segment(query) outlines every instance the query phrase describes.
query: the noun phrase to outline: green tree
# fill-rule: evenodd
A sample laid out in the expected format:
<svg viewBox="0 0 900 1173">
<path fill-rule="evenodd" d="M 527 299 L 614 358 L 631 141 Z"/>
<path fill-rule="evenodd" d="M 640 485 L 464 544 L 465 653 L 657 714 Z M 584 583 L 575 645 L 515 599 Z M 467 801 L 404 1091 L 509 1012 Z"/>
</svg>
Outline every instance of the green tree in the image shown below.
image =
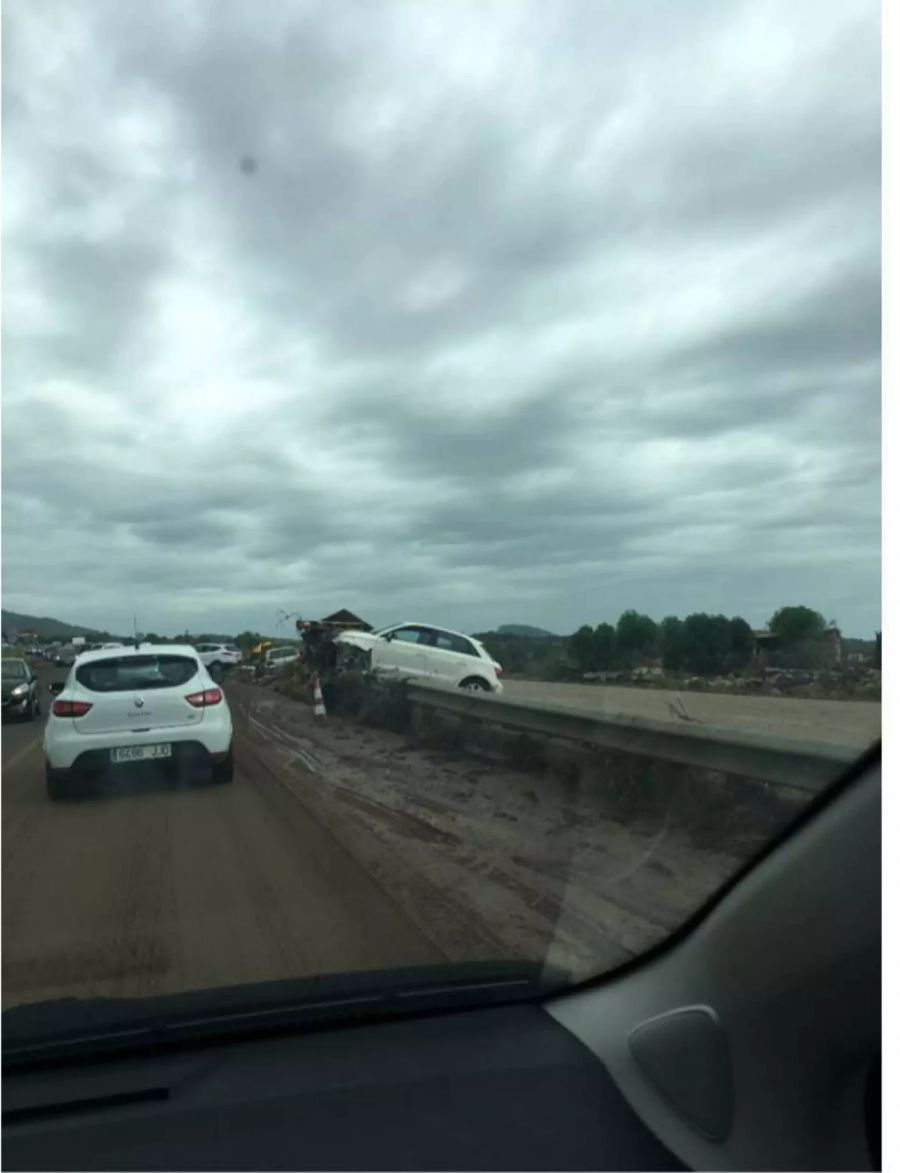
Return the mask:
<svg viewBox="0 0 900 1173">
<path fill-rule="evenodd" d="M 616 659 L 616 630 L 610 623 L 599 623 L 593 633 L 593 660 L 595 670 L 602 670 L 611 668 L 614 664 Z"/>
<path fill-rule="evenodd" d="M 234 642 L 242 652 L 248 651 L 261 642 L 262 637 L 259 632 L 244 631 L 235 637 Z"/>
<path fill-rule="evenodd" d="M 590 626 L 585 624 L 581 627 L 568 639 L 568 650 L 579 669 L 584 672 L 595 670 L 595 650 L 594 633 Z"/>
<path fill-rule="evenodd" d="M 744 667 L 750 663 L 754 654 L 755 641 L 752 629 L 747 621 L 740 617 L 735 616 L 729 621 L 731 644 L 731 654 L 730 659 L 731 667 L 737 669 Z"/>
<path fill-rule="evenodd" d="M 805 606 L 800 605 L 779 608 L 769 621 L 769 629 L 778 636 L 783 649 L 789 649 L 799 645 L 818 641 L 824 638 L 826 631 L 826 621 L 821 614 Z"/>
<path fill-rule="evenodd" d="M 703 675 L 713 674 L 725 671 L 728 667 L 732 644 L 731 630 L 729 620 L 723 615 L 711 615 L 704 613 L 694 613 L 685 619 L 683 629 L 684 664 L 690 671 Z"/>
<path fill-rule="evenodd" d="M 659 641 L 659 633 L 657 625 L 649 616 L 639 614 L 634 609 L 628 609 L 620 616 L 616 628 L 616 647 L 617 657 L 627 666 L 632 667 L 643 661 L 654 657 L 657 653 Z"/>
<path fill-rule="evenodd" d="M 682 620 L 674 616 L 665 617 L 660 626 L 660 645 L 664 668 L 668 671 L 680 671 L 685 665 L 684 634 L 684 625 Z"/>
</svg>

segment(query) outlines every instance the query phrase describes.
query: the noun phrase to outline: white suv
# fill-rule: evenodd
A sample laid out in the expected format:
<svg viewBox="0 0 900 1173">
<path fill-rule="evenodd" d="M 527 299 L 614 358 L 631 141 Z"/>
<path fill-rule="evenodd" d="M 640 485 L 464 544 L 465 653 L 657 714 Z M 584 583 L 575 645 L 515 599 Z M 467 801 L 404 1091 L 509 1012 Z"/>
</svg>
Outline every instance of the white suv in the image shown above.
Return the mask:
<svg viewBox="0 0 900 1173">
<path fill-rule="evenodd" d="M 411 677 L 423 677 L 449 686 L 472 690 L 502 693 L 502 668 L 489 654 L 482 644 L 471 636 L 441 628 L 415 623 L 401 623 L 369 633 L 353 631 L 344 632 L 335 638 L 335 643 L 348 645 L 371 653 L 371 669 L 381 673 L 389 672 Z"/>
<path fill-rule="evenodd" d="M 192 647 L 176 645 L 98 650 L 79 657 L 52 703 L 43 738 L 48 796 L 53 799 L 71 795 L 88 777 L 100 777 L 113 783 L 126 780 L 136 763 L 149 762 L 182 775 L 195 767 L 211 768 L 213 781 L 230 782 L 233 777 L 233 727 L 227 700 Z"/>
<path fill-rule="evenodd" d="M 204 643 L 196 646 L 197 653 L 202 663 L 206 666 L 230 667 L 238 665 L 242 662 L 242 654 L 235 644 Z"/>
</svg>

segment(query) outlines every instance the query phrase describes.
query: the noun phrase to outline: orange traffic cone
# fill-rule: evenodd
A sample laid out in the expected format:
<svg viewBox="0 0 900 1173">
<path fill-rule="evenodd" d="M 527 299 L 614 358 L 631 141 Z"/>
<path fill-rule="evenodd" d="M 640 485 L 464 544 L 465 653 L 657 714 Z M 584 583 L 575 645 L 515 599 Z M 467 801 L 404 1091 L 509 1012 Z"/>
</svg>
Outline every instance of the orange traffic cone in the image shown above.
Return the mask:
<svg viewBox="0 0 900 1173">
<path fill-rule="evenodd" d="M 324 717 L 327 715 L 320 683 L 318 675 L 314 676 L 314 717 Z"/>
</svg>

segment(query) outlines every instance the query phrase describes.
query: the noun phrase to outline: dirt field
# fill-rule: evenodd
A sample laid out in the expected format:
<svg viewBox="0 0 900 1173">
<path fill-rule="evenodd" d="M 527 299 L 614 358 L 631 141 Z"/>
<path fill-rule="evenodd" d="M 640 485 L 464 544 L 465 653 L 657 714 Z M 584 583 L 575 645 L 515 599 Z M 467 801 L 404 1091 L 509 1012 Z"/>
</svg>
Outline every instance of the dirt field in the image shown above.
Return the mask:
<svg viewBox="0 0 900 1173">
<path fill-rule="evenodd" d="M 681 720 L 674 711 L 676 698 L 680 698 L 693 720 L 714 726 L 776 734 L 784 737 L 843 743 L 863 748 L 881 735 L 881 706 L 878 702 L 810 700 L 782 697 L 753 697 L 691 692 L 678 693 L 647 688 L 511 680 L 506 682 L 504 695 L 511 699 L 526 699 L 570 709 L 595 713 L 601 711 L 625 713 L 663 720 Z"/>
</svg>

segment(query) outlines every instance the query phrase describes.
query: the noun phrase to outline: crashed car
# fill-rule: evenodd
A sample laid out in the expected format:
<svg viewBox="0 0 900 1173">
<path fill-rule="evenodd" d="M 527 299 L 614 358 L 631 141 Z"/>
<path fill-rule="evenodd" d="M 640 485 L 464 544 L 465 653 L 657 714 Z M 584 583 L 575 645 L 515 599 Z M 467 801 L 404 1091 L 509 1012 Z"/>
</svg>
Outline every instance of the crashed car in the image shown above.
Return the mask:
<svg viewBox="0 0 900 1173">
<path fill-rule="evenodd" d="M 407 622 L 389 626 L 372 632 L 346 631 L 335 637 L 334 643 L 341 649 L 353 649 L 364 654 L 363 664 L 377 674 L 424 678 L 443 685 L 475 691 L 502 693 L 502 668 L 479 641 L 468 635 L 428 625 Z"/>
</svg>

